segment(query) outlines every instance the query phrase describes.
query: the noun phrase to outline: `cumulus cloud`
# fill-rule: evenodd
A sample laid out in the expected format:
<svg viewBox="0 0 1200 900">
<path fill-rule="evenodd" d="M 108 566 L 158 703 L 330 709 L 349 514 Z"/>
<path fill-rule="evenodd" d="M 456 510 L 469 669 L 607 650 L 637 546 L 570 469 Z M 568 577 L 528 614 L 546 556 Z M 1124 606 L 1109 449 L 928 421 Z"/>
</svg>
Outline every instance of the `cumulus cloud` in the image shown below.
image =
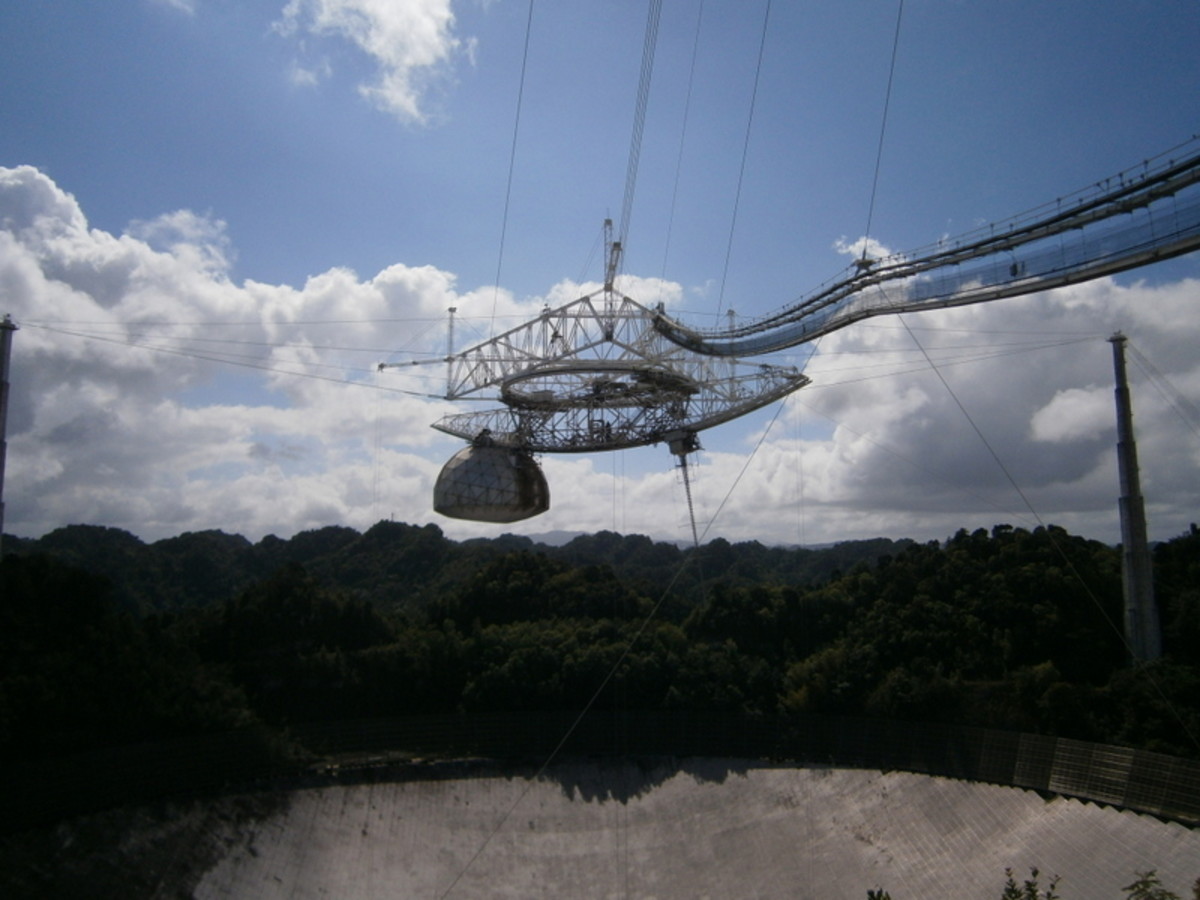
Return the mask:
<svg viewBox="0 0 1200 900">
<path fill-rule="evenodd" d="M 806 370 L 814 381 L 776 410 L 732 422 L 701 435 L 706 449 L 692 458 L 690 472 L 700 530 L 714 536 L 771 543 L 818 543 L 879 535 L 941 540 L 963 527 L 1059 525 L 1101 540 L 1119 539 L 1111 347 L 1106 338 L 1119 326 L 1185 395 L 1200 385 L 1192 343 L 1200 330 L 1192 314 L 1198 283 L 1120 286 L 1106 279 L 1058 293 L 864 322 L 824 338 Z M 528 529 L 639 531 L 685 542 L 691 537 L 682 479 L 664 446 L 605 456 L 544 460 L 553 496 L 552 510 Z M 1133 383 L 1145 488 L 1153 536 L 1164 539 L 1185 531 L 1200 507 L 1200 447 L 1166 400 L 1144 378 Z"/>
<path fill-rule="evenodd" d="M 1034 413 L 1031 419 L 1031 435 L 1034 440 L 1055 443 L 1065 443 L 1098 437 L 1107 433 L 1111 428 L 1114 405 L 1111 389 L 1083 388 L 1070 388 L 1056 392 L 1051 401 Z"/>
<path fill-rule="evenodd" d="M 725 516 L 740 517 L 747 535 L 752 522 L 784 517 L 802 504 L 809 541 L 879 533 L 941 538 L 957 529 L 1006 522 L 1029 526 L 1046 521 L 1116 540 L 1116 473 L 1111 350 L 1106 338 L 1120 326 L 1177 386 L 1193 383 L 1196 281 L 1152 287 L 1139 283 L 1126 288 L 1104 279 L 1061 292 L 862 323 L 826 337 L 807 371 L 815 382 L 792 399 L 786 415 L 760 449 L 750 478 L 772 484 L 770 492 L 734 494 Z M 1144 483 L 1154 535 L 1167 537 L 1185 530 L 1200 504 L 1195 437 L 1144 379 L 1134 389 Z M 714 455 L 710 465 L 730 467 Z"/>
<path fill-rule="evenodd" d="M 288 37 L 336 38 L 347 41 L 367 58 L 376 71 L 376 80 L 359 85 L 359 92 L 377 107 L 405 122 L 421 124 L 427 120 L 426 91 L 449 76 L 453 60 L 465 52 L 469 59 L 470 43 L 454 35 L 455 20 L 449 0 L 288 0 L 275 30 Z M 293 82 L 312 85 L 333 72 L 328 59 L 324 59 L 311 67 L 295 63 L 292 72 Z"/>
<path fill-rule="evenodd" d="M 333 73 L 332 66 L 327 59 L 323 59 L 312 65 L 308 66 L 301 65 L 298 60 L 293 62 L 289 70 L 289 78 L 293 84 L 304 87 L 314 87 L 322 81 L 329 78 Z"/>
<path fill-rule="evenodd" d="M 876 239 L 864 236 L 851 241 L 844 237 L 840 238 L 834 243 L 833 248 L 839 254 L 849 256 L 855 259 L 864 259 L 877 260 L 892 256 L 893 251 Z"/>
<path fill-rule="evenodd" d="M 152 0 L 160 5 L 169 7 L 189 15 L 194 15 L 196 11 L 196 0 Z"/>
<path fill-rule="evenodd" d="M 183 262 L 186 267 L 219 276 L 227 272 L 231 261 L 231 245 L 226 235 L 226 223 L 186 210 L 179 210 L 158 217 L 150 221 L 135 220 L 127 229 L 127 235 L 153 248 L 176 257 L 187 257 Z"/>
<path fill-rule="evenodd" d="M 369 526 L 376 506 L 403 506 L 417 519 L 429 518 L 429 490 L 436 466 L 411 453 L 440 439 L 428 426 L 446 404 L 400 391 L 437 395 L 440 385 L 411 378 L 398 383 L 373 368 L 388 348 L 434 355 L 432 343 L 413 345 L 412 322 L 441 322 L 449 305 L 480 306 L 474 295 L 457 293 L 452 276 L 431 267 L 392 266 L 369 280 L 339 268 L 312 277 L 301 287 L 231 282 L 227 269 L 232 253 L 222 222 L 184 211 L 133 224 L 122 236 L 90 228 L 75 199 L 34 168 L 0 169 L 0 283 L 5 284 L 5 308 L 22 327 L 14 342 L 9 428 L 7 527 L 17 533 L 36 534 L 69 522 L 100 522 L 152 537 L 200 527 L 222 527 L 251 534 L 293 531 L 337 521 Z M 502 293 L 497 307 L 505 314 L 520 308 Z M 388 492 L 396 484 L 412 492 L 402 499 Z"/>
<path fill-rule="evenodd" d="M 235 251 L 220 219 L 187 211 L 171 212 L 114 234 L 91 227 L 75 199 L 36 168 L 0 168 L 0 278 L 5 306 L 20 326 L 13 345 L 5 524 L 13 534 L 36 535 L 81 521 L 124 528 L 149 539 L 213 527 L 258 538 L 337 523 L 363 529 L 387 516 L 418 523 L 436 521 L 451 537 L 517 532 L 620 530 L 688 541 L 691 532 L 681 478 L 666 447 L 543 459 L 553 498 L 549 514 L 516 525 L 490 526 L 439 518 L 431 509 L 432 486 L 442 463 L 461 445 L 428 426 L 444 414 L 446 309 L 455 306 L 460 348 L 598 286 L 564 282 L 523 301 L 493 286 L 462 289 L 453 274 L 432 266 L 395 264 L 367 278 L 342 267 L 315 274 L 298 286 L 231 280 L 229 267 Z M 1153 365 L 1156 385 L 1171 384 L 1185 400 L 1200 391 L 1195 279 L 1159 285 L 1101 280 L 1048 294 L 863 322 L 823 338 L 806 369 L 814 383 L 777 407 L 707 432 L 690 468 L 701 530 L 732 539 L 812 543 L 878 535 L 943 538 L 961 527 L 1048 522 L 1116 541 L 1116 479 L 1109 334 L 1121 328 L 1130 338 L 1135 414 L 1152 535 L 1161 539 L 1184 531 L 1200 509 L 1200 448 L 1171 393 L 1153 390 L 1137 360 Z M 645 303 L 680 301 L 680 285 L 625 275 L 620 288 Z M 800 364 L 805 351 L 778 361 Z M 378 372 L 379 361 L 405 364 Z"/>
</svg>

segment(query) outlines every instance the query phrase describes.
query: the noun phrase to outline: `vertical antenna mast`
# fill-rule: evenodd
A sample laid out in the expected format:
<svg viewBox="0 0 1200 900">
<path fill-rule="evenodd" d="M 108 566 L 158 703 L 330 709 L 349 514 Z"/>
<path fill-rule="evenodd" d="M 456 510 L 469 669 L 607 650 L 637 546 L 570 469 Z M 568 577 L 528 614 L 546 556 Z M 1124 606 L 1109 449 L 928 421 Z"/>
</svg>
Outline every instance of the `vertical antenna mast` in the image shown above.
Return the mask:
<svg viewBox="0 0 1200 900">
<path fill-rule="evenodd" d="M 605 295 L 604 326 L 606 339 L 611 341 L 615 332 L 615 310 L 614 283 L 619 270 L 622 251 L 621 239 L 613 239 L 612 219 L 604 219 L 604 233 L 606 257 L 605 280 L 604 291 Z"/>
<path fill-rule="evenodd" d="M 18 328 L 13 322 L 10 315 L 6 314 L 0 324 L 0 558 L 3 553 L 2 546 L 4 511 L 3 493 L 5 473 L 6 445 L 6 430 L 9 388 L 9 370 L 12 336 Z"/>
<path fill-rule="evenodd" d="M 446 359 L 447 365 L 447 382 L 446 395 L 448 399 L 453 391 L 453 363 L 454 341 L 454 319 L 456 311 L 456 307 L 450 307 L 448 311 L 449 312 Z"/>
<path fill-rule="evenodd" d="M 611 219 L 604 219 L 604 240 L 606 252 L 606 262 L 604 290 L 610 294 L 614 289 L 614 283 L 619 269 L 622 250 L 621 240 L 613 238 L 613 224 Z"/>
<path fill-rule="evenodd" d="M 1108 339 L 1112 343 L 1116 386 L 1115 392 L 1118 426 L 1118 459 L 1121 493 L 1119 504 L 1123 553 L 1122 568 L 1126 640 L 1135 663 L 1152 661 L 1161 657 L 1161 637 L 1153 587 L 1152 566 L 1133 427 L 1131 398 L 1126 375 L 1125 346 L 1127 339 L 1120 331 Z"/>
</svg>

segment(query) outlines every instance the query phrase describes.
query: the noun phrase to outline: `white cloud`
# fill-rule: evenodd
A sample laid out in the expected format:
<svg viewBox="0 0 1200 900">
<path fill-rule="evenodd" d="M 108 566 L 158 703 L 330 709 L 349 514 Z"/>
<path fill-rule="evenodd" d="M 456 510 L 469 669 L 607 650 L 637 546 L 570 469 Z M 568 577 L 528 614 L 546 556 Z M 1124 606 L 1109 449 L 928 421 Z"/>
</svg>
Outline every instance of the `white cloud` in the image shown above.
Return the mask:
<svg viewBox="0 0 1200 900">
<path fill-rule="evenodd" d="M 339 38 L 347 41 L 370 60 L 377 73 L 375 81 L 358 86 L 360 93 L 379 108 L 405 122 L 422 123 L 427 120 L 426 100 L 428 90 L 449 75 L 451 63 L 457 55 L 471 46 L 453 34 L 455 20 L 449 0 L 289 0 L 276 27 L 277 31 L 286 36 L 306 35 Z M 332 73 L 332 68 L 326 58 L 315 66 L 293 65 L 292 78 L 296 83 L 313 84 Z"/>
<path fill-rule="evenodd" d="M 173 213 L 164 214 L 151 221 L 136 220 L 127 228 L 127 234 L 150 247 L 178 258 L 187 268 L 220 275 L 227 271 L 231 262 L 231 245 L 225 233 L 226 223 L 185 210 L 179 210 Z"/>
<path fill-rule="evenodd" d="M 876 239 L 864 236 L 851 241 L 843 237 L 834 242 L 833 248 L 837 253 L 857 259 L 865 258 L 871 260 L 878 260 L 893 255 L 893 251 Z"/>
<path fill-rule="evenodd" d="M 1198 328 L 1193 308 L 1198 284 L 1189 281 L 1160 287 L 1122 287 L 1105 279 L 1064 292 L 863 323 L 826 337 L 808 370 L 815 383 L 794 397 L 789 415 L 760 449 L 751 478 L 766 483 L 773 472 L 772 491 L 739 491 L 729 509 L 749 535 L 753 523 L 784 516 L 803 497 L 810 540 L 881 534 L 942 537 L 960 527 L 1051 522 L 1109 539 L 1116 539 L 1115 423 L 1112 402 L 1111 348 L 1105 339 L 1119 324 L 1173 383 L 1190 384 Z M 1195 517 L 1200 494 L 1194 438 L 1144 381 L 1133 385 L 1145 489 L 1152 508 L 1151 530 L 1160 538 L 1181 532 Z M 789 467 L 796 484 L 785 494 L 779 467 Z M 935 373 L 925 360 L 926 352 L 938 367 Z"/>
<path fill-rule="evenodd" d="M 543 304 L 566 302 L 591 286 L 565 282 L 524 301 L 492 286 L 461 290 L 452 274 L 431 266 L 395 264 L 367 279 L 343 267 L 316 274 L 299 287 L 229 279 L 233 249 L 220 220 L 187 212 L 170 213 L 117 235 L 91 228 L 74 198 L 35 168 L 0 169 L 0 275 L 5 306 L 21 327 L 13 343 L 6 506 L 8 531 L 31 536 L 77 521 L 121 527 L 150 539 L 211 527 L 258 537 L 332 524 L 364 528 L 387 516 L 417 523 L 436 521 L 450 536 L 610 528 L 688 541 L 687 503 L 667 448 L 543 459 L 553 498 L 549 514 L 515 525 L 487 526 L 436 517 L 430 492 L 440 466 L 460 445 L 428 426 L 452 408 L 443 400 L 446 309 L 455 306 L 459 348 L 535 316 Z M 825 337 L 807 370 L 815 382 L 791 399 L 767 432 L 773 409 L 707 432 L 691 467 L 700 527 L 731 539 L 811 543 L 877 535 L 943 538 L 962 527 L 1053 522 L 1091 536 L 1116 540 L 1116 484 L 1109 334 L 1117 329 L 1192 404 L 1200 388 L 1198 282 L 1155 285 L 1100 280 L 1048 295 L 863 322 Z M 1200 507 L 1200 449 L 1186 424 L 1131 359 L 1136 422 L 1152 535 L 1160 538 L 1183 532 Z M 620 287 L 644 302 L 678 302 L 680 286 L 627 275 Z M 432 364 L 377 371 L 376 362 L 433 360 Z"/>
<path fill-rule="evenodd" d="M 313 277 L 301 288 L 229 281 L 230 247 L 221 222 L 186 212 L 171 213 L 117 236 L 90 228 L 76 201 L 43 174 L 28 167 L 0 172 L 0 281 L 6 285 L 5 308 L 22 328 L 14 339 L 6 496 L 8 529 L 33 535 L 70 522 L 108 523 L 151 538 L 209 526 L 258 535 L 266 531 L 287 532 L 336 521 L 368 527 L 377 506 L 400 506 L 413 519 L 427 520 L 433 464 L 412 451 L 445 440 L 427 426 L 445 410 L 445 403 L 394 392 L 396 387 L 439 392 L 439 385 L 373 371 L 380 355 L 354 351 L 355 346 L 435 351 L 434 342 L 414 347 L 412 322 L 440 319 L 448 305 L 470 306 L 470 297 L 457 294 L 452 277 L 431 267 L 391 267 L 368 281 L 340 268 Z M 386 492 L 395 485 L 413 493 L 401 499 Z M 513 311 L 506 294 L 498 294 L 500 311 Z M 363 504 L 364 484 L 378 491 Z"/>
<path fill-rule="evenodd" d="M 293 61 L 289 71 L 289 78 L 293 84 L 304 87 L 313 87 L 332 75 L 332 67 L 328 60 L 324 59 L 311 66 L 303 66 L 297 61 Z"/>
<path fill-rule="evenodd" d="M 1052 443 L 1062 443 L 1098 437 L 1112 429 L 1114 402 L 1111 389 L 1102 390 L 1095 388 L 1069 388 L 1057 392 L 1048 404 L 1035 412 L 1031 419 L 1031 435 L 1034 440 Z"/>
<path fill-rule="evenodd" d="M 1095 538 L 1117 541 L 1117 493 L 1110 335 L 1120 326 L 1186 397 L 1200 387 L 1194 351 L 1200 326 L 1192 310 L 1200 287 L 1194 280 L 1154 287 L 1141 284 L 1123 287 L 1104 279 L 1063 292 L 861 323 L 826 337 L 808 370 L 815 382 L 792 398 L 763 438 L 772 412 L 728 424 L 701 436 L 707 449 L 692 459 L 695 505 L 702 530 L 714 519 L 710 534 L 737 540 L 814 543 L 880 535 L 940 540 L 958 529 L 1009 523 L 1029 528 L 1049 522 Z M 664 447 L 627 452 L 618 465 L 600 457 L 577 462 L 567 475 L 556 460 L 546 461 L 555 505 L 540 528 L 614 528 L 685 540 L 690 538 L 682 489 Z M 1152 535 L 1163 539 L 1185 531 L 1200 505 L 1200 450 L 1187 427 L 1145 379 L 1134 380 L 1135 412 Z M 604 471 L 610 466 L 631 473 L 615 480 Z M 652 471 L 632 471 L 639 462 Z"/>
<path fill-rule="evenodd" d="M 196 0 L 152 0 L 157 4 L 169 7 L 189 15 L 194 15 L 196 11 Z"/>
</svg>

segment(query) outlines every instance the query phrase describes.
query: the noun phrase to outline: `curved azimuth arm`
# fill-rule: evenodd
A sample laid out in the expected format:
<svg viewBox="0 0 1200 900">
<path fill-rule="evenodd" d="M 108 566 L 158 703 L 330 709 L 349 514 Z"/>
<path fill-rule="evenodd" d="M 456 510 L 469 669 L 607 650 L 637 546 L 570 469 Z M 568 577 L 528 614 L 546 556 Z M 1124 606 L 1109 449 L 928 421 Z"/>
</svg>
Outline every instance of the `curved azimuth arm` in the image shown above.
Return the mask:
<svg viewBox="0 0 1200 900">
<path fill-rule="evenodd" d="M 793 367 L 754 365 L 696 354 L 666 339 L 655 327 L 655 312 L 607 287 L 542 314 L 536 319 L 451 357 L 448 399 L 460 399 L 484 392 L 498 392 L 503 408 L 446 416 L 433 427 L 468 440 L 538 452 L 592 452 L 676 441 L 764 406 L 806 385 L 810 380 Z"/>
<path fill-rule="evenodd" d="M 657 310 L 654 326 L 671 342 L 695 352 L 715 356 L 751 356 L 792 348 L 867 317 L 964 305 L 1028 294 L 1109 275 L 1200 249 L 1200 141 L 1196 138 L 1178 150 L 1188 151 L 1181 157 L 1159 159 L 1100 182 L 1086 191 L 1023 216 L 917 251 L 874 260 L 864 257 L 841 276 L 773 315 L 729 329 L 705 331 L 692 329 Z"/>
</svg>

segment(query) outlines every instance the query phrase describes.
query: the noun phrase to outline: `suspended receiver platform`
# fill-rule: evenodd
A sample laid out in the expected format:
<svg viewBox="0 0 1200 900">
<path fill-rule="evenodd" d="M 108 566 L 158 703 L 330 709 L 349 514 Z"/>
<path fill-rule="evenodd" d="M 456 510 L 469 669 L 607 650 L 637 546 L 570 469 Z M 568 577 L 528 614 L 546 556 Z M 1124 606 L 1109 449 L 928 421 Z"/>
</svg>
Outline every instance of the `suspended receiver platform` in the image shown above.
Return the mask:
<svg viewBox="0 0 1200 900">
<path fill-rule="evenodd" d="M 922 250 L 875 259 L 863 256 L 846 273 L 775 314 L 726 329 L 701 331 L 617 293 L 613 285 L 622 246 L 610 240 L 604 287 L 456 355 L 449 355 L 448 400 L 494 396 L 502 405 L 493 409 L 447 416 L 433 426 L 473 445 L 449 463 L 439 479 L 436 509 L 448 515 L 490 521 L 512 521 L 546 511 L 550 498 L 533 454 L 612 450 L 666 442 L 681 460 L 698 446 L 697 433 L 765 406 L 808 384 L 809 379 L 793 367 L 748 364 L 742 359 L 799 345 L 868 317 L 978 303 L 1042 291 L 1124 271 L 1200 249 L 1200 140 L 1028 214 Z"/>
<path fill-rule="evenodd" d="M 538 453 L 575 453 L 622 449 L 664 442 L 675 432 L 695 433 L 743 415 L 783 397 L 809 383 L 809 379 L 792 366 L 747 365 L 737 360 L 708 358 L 674 344 L 654 327 L 655 313 L 630 298 L 603 289 L 552 310 L 548 309 L 537 319 L 452 357 L 449 399 L 461 399 L 497 391 L 502 407 L 446 416 L 432 427 L 472 442 L 484 435 L 494 445 Z"/>
<path fill-rule="evenodd" d="M 655 328 L 655 312 L 613 289 L 612 278 L 620 244 L 611 245 L 609 274 L 604 287 L 555 309 L 547 309 L 536 319 L 451 357 L 447 399 L 496 396 L 503 405 L 491 409 L 446 416 L 433 427 L 471 442 L 443 468 L 435 488 L 435 509 L 445 515 L 473 520 L 510 522 L 536 515 L 548 508 L 550 495 L 534 453 L 579 453 L 637 447 L 664 442 L 680 458 L 698 448 L 697 433 L 771 403 L 810 383 L 796 367 L 745 364 L 735 359 L 714 359 L 679 346 Z"/>
</svg>

